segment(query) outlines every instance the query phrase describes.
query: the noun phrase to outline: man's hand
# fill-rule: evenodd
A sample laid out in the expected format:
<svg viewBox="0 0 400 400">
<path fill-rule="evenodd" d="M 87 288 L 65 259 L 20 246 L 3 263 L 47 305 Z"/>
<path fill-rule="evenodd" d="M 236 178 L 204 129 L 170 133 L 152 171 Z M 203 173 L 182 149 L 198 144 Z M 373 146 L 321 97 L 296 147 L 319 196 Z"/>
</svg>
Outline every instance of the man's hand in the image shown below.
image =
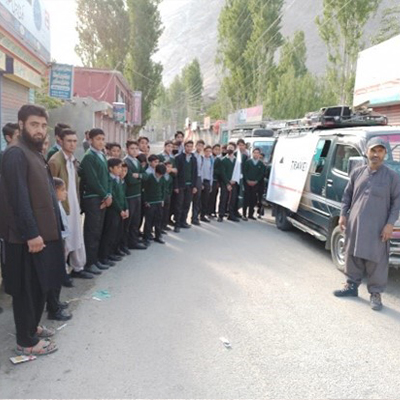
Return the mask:
<svg viewBox="0 0 400 400">
<path fill-rule="evenodd" d="M 198 190 L 197 189 L 195 186 L 192 191 L 193 194 L 196 194 Z"/>
<path fill-rule="evenodd" d="M 236 181 L 232 181 L 234 180 L 230 181 L 230 185 L 232 186 L 236 184 Z"/>
<path fill-rule="evenodd" d="M 106 207 L 110 207 L 112 203 L 112 196 L 110 196 L 106 198 L 104 202 L 106 206 Z"/>
<path fill-rule="evenodd" d="M 248 186 L 253 187 L 258 183 L 254 181 L 247 181 Z"/>
<path fill-rule="evenodd" d="M 139 173 L 134 173 L 132 174 L 133 178 L 138 179 L 139 179 Z"/>
<path fill-rule="evenodd" d="M 174 189 L 174 192 L 177 194 L 179 194 L 179 189 Z"/>
<path fill-rule="evenodd" d="M 35 254 L 33 253 L 38 253 L 42 251 L 46 246 L 44 243 L 43 238 L 40 236 L 39 236 L 35 238 L 27 241 L 29 252 Z"/>
<path fill-rule="evenodd" d="M 343 216 L 341 216 L 339 220 L 339 226 L 342 232 L 345 232 L 346 231 L 347 221 L 347 217 Z"/>
<path fill-rule="evenodd" d="M 145 206 L 146 208 L 150 208 L 150 204 L 147 202 L 145 202 Z"/>
<path fill-rule="evenodd" d="M 103 201 L 100 206 L 100 208 L 101 210 L 107 207 L 105 201 Z"/>
<path fill-rule="evenodd" d="M 391 239 L 393 232 L 394 226 L 390 224 L 387 224 L 384 228 L 381 234 L 382 242 L 386 242 Z"/>
<path fill-rule="evenodd" d="M 227 186 L 227 189 L 230 193 L 232 191 L 232 187 L 229 183 Z"/>
</svg>

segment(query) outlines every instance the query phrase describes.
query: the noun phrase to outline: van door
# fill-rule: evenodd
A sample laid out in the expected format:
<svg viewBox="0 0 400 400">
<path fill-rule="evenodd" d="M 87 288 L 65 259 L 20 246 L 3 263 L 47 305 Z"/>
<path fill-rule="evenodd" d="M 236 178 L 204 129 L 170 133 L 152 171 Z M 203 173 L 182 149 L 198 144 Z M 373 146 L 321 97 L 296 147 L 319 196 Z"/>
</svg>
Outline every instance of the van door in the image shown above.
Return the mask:
<svg viewBox="0 0 400 400">
<path fill-rule="evenodd" d="M 329 171 L 326 182 L 326 196 L 330 211 L 332 215 L 336 215 L 340 212 L 342 197 L 349 180 L 348 169 L 348 165 L 350 157 L 361 157 L 361 152 L 352 144 L 337 142 L 334 147 L 333 152 L 333 156 L 330 165 Z"/>
<path fill-rule="evenodd" d="M 325 199 L 325 184 L 329 168 L 329 163 L 328 163 L 333 145 L 333 141 L 331 137 L 325 137 L 320 139 L 317 145 L 308 177 L 297 214 L 301 217 L 309 221 L 315 228 L 324 233 L 329 223 L 330 214 Z"/>
</svg>

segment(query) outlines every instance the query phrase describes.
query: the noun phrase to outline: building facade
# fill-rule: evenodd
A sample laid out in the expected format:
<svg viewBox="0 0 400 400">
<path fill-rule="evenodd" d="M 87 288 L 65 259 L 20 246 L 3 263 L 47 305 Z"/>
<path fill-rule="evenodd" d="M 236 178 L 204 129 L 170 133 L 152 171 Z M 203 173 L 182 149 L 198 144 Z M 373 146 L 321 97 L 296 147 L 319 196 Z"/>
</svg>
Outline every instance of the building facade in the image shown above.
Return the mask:
<svg viewBox="0 0 400 400">
<path fill-rule="evenodd" d="M 17 112 L 22 105 L 34 101 L 34 90 L 41 87 L 42 79 L 46 74 L 48 64 L 50 60 L 50 19 L 42 0 L 0 0 L 0 127 L 9 122 L 17 122 Z M 4 140 L 1 136 L 1 150 L 5 147 Z"/>
</svg>

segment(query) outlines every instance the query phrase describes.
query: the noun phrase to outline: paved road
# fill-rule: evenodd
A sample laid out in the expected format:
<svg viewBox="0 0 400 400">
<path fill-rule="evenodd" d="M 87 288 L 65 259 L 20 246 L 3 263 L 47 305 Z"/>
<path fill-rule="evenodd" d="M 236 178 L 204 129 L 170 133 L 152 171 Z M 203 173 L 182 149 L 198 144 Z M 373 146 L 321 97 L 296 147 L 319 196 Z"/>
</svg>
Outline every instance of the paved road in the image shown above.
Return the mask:
<svg viewBox="0 0 400 400">
<path fill-rule="evenodd" d="M 366 290 L 363 286 L 360 299 L 340 300 L 330 295 L 345 279 L 334 269 L 328 254 L 317 241 L 299 232 L 283 233 L 265 221 L 235 224 L 227 222 L 168 235 L 166 247 L 154 244 L 147 252 L 137 252 L 96 280 L 94 288 L 78 281 L 79 288 L 63 292 L 66 297 L 82 296 L 81 300 L 73 303 L 74 319 L 56 335 L 60 350 L 55 354 L 15 367 L 8 361 L 14 341 L 11 314 L 9 310 L 0 317 L 0 398 L 213 398 L 359 399 L 398 398 L 400 393 L 400 328 L 399 273 L 392 272 L 389 294 L 384 297 L 386 307 L 380 314 L 370 310 Z M 99 302 L 91 299 L 89 294 L 102 289 L 110 290 L 112 298 Z M 226 337 L 232 344 L 232 350 L 225 349 L 219 337 Z"/>
</svg>

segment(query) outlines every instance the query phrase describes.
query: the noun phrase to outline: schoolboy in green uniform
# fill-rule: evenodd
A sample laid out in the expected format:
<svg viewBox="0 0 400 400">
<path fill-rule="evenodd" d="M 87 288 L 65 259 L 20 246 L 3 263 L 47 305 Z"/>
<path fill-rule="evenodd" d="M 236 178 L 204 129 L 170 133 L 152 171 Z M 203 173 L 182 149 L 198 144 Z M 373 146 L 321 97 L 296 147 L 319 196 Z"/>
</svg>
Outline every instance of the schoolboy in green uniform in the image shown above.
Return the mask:
<svg viewBox="0 0 400 400">
<path fill-rule="evenodd" d="M 101 270 L 107 269 L 109 267 L 99 262 L 99 249 L 104 222 L 106 208 L 111 206 L 113 200 L 111 192 L 111 180 L 108 170 L 107 161 L 103 152 L 105 141 L 105 136 L 104 131 L 98 128 L 94 128 L 89 132 L 90 147 L 85 154 L 80 165 L 79 174 L 81 178 L 82 198 L 82 207 L 85 214 L 84 229 L 84 237 L 87 259 L 85 270 L 93 274 L 101 274 Z"/>
<path fill-rule="evenodd" d="M 164 176 L 166 173 L 166 168 L 164 164 L 158 164 L 155 168 L 155 172 L 149 176 L 144 185 L 145 222 L 144 231 L 144 241 L 145 245 L 149 246 L 153 228 L 155 232 L 155 237 L 154 241 L 161 244 L 166 244 L 162 238 L 162 220 L 163 216 L 164 192 Z"/>
<path fill-rule="evenodd" d="M 264 164 L 260 159 L 261 155 L 261 150 L 257 148 L 252 151 L 252 158 L 246 161 L 243 167 L 243 177 L 245 184 L 246 195 L 248 201 L 249 213 L 248 218 L 253 220 L 257 219 L 254 216 L 254 210 L 257 203 L 257 194 L 266 174 L 266 168 Z M 246 217 L 247 213 L 247 204 L 243 209 L 243 217 Z"/>
<path fill-rule="evenodd" d="M 173 187 L 174 183 L 172 174 L 174 169 L 173 166 L 172 161 L 166 161 L 164 165 L 166 166 L 166 173 L 164 176 L 164 197 L 163 216 L 162 229 L 163 233 L 172 229 L 168 227 L 170 215 L 171 200 L 173 192 Z"/>
<path fill-rule="evenodd" d="M 128 141 L 126 144 L 127 155 L 124 160 L 128 167 L 128 172 L 124 179 L 126 186 L 126 194 L 129 210 L 129 218 L 124 221 L 124 237 L 125 247 L 129 247 L 129 249 L 145 250 L 147 247 L 140 243 L 139 242 L 139 230 L 142 218 L 142 184 L 148 177 L 148 176 L 139 160 L 137 158 L 139 155 L 139 144 L 135 141 Z"/>
<path fill-rule="evenodd" d="M 113 198 L 113 201 L 111 205 L 106 211 L 105 219 L 100 247 L 100 262 L 105 263 L 109 260 L 114 262 L 122 260 L 117 254 L 123 230 L 123 221 L 129 217 L 128 205 L 126 199 L 123 184 L 121 179 L 122 171 L 122 160 L 118 158 L 110 158 L 108 161 L 108 168 L 111 180 L 111 190 Z"/>
</svg>

